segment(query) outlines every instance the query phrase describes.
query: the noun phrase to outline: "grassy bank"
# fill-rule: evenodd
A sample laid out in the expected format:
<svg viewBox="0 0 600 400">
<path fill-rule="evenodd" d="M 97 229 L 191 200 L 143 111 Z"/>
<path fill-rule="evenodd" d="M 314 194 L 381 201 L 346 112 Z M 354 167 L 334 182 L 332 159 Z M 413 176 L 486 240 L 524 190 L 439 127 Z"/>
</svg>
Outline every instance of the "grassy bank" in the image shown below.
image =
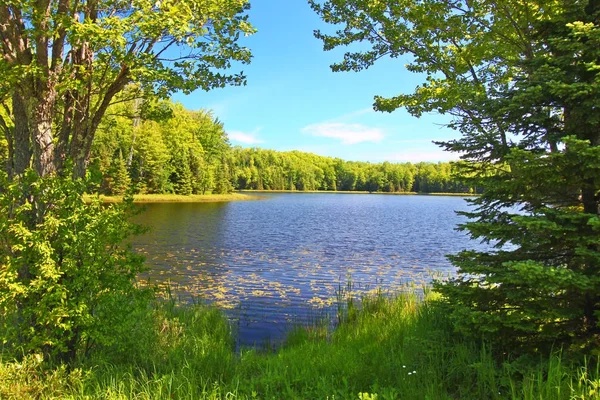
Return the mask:
<svg viewBox="0 0 600 400">
<path fill-rule="evenodd" d="M 159 194 L 140 194 L 134 195 L 134 203 L 209 203 L 220 202 L 239 201 L 258 200 L 262 198 L 259 196 L 240 193 L 232 193 L 228 194 L 216 194 L 194 195 Z M 101 195 L 100 197 L 104 203 L 113 203 L 122 201 L 122 196 L 109 196 Z"/>
<path fill-rule="evenodd" d="M 485 344 L 466 341 L 452 333 L 446 315 L 431 296 L 423 302 L 413 295 L 402 295 L 393 299 L 378 297 L 364 299 L 359 307 L 352 301 L 341 315 L 341 324 L 331 333 L 324 323 L 298 327 L 290 333 L 287 343 L 278 350 L 244 350 L 236 354 L 229 325 L 218 310 L 204 306 L 178 307 L 172 303 L 158 307 L 139 325 L 147 330 L 137 338 L 135 347 L 124 350 L 106 349 L 81 362 L 76 368 L 69 371 L 64 368 L 45 369 L 39 359 L 30 357 L 21 362 L 3 361 L 0 365 L 0 398 L 188 399 L 537 399 L 600 399 L 600 376 L 596 358 L 575 363 L 556 353 L 548 359 L 526 360 L 494 359 Z"/>
</svg>

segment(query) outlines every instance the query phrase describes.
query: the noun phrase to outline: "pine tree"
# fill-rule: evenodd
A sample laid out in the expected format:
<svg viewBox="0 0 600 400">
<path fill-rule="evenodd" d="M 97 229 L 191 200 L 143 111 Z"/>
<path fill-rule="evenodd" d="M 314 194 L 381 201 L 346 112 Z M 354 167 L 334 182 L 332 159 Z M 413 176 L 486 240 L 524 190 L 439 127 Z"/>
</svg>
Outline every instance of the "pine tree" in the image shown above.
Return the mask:
<svg viewBox="0 0 600 400">
<path fill-rule="evenodd" d="M 104 178 L 104 189 L 107 194 L 114 195 L 123 195 L 131 185 L 131 180 L 127 166 L 126 160 L 122 157 L 122 151 L 118 149 Z"/>
<path fill-rule="evenodd" d="M 523 62 L 522 69 L 528 74 L 515 82 L 493 106 L 493 112 L 511 122 L 513 131 L 522 133 L 524 138 L 497 163 L 470 166 L 475 172 L 474 184 L 485 187 L 483 195 L 473 202 L 477 209 L 465 214 L 473 220 L 463 226 L 473 237 L 505 246 L 494 251 L 480 252 L 465 251 L 451 258 L 463 275 L 438 288 L 451 301 L 456 325 L 466 332 L 479 334 L 518 350 L 548 349 L 559 344 L 571 345 L 573 349 L 587 349 L 600 344 L 600 136 L 600 117 L 596 109 L 600 101 L 600 27 L 598 23 L 599 5 L 590 1 L 587 7 L 572 5 L 551 19 L 535 24 L 547 53 Z M 461 141 L 449 145 L 450 150 L 478 151 Z"/>
<path fill-rule="evenodd" d="M 233 186 L 231 182 L 230 169 L 229 164 L 224 156 L 221 160 L 220 165 L 216 167 L 215 185 L 212 193 L 220 194 L 224 194 L 233 192 Z"/>
<path fill-rule="evenodd" d="M 565 344 L 578 351 L 600 346 L 600 112 L 600 1 L 505 0 L 499 1 L 476 0 L 465 2 L 418 0 L 407 2 L 352 0 L 328 0 L 323 3 L 309 0 L 312 7 L 326 22 L 343 26 L 330 35 L 317 31 L 316 36 L 323 40 L 325 50 L 360 42 L 360 51 L 346 53 L 342 61 L 331 66 L 334 71 L 357 71 L 368 68 L 380 58 L 410 56 L 407 70 L 427 74 L 426 81 L 409 94 L 400 94 L 391 98 L 375 97 L 376 110 L 391 112 L 402 106 L 415 116 L 434 111 L 453 116 L 450 126 L 463 133 L 460 139 L 440 144 L 449 150 L 460 152 L 465 162 L 462 175 L 469 176 L 469 187 L 483 188 L 483 195 L 474 201 L 475 210 L 464 214 L 472 219 L 462 226 L 470 235 L 497 246 L 488 251 L 465 251 L 450 258 L 459 269 L 459 276 L 435 287 L 445 296 L 456 327 L 467 334 L 487 338 L 504 351 L 537 351 Z M 424 182 L 415 181 L 421 191 Z"/>
</svg>

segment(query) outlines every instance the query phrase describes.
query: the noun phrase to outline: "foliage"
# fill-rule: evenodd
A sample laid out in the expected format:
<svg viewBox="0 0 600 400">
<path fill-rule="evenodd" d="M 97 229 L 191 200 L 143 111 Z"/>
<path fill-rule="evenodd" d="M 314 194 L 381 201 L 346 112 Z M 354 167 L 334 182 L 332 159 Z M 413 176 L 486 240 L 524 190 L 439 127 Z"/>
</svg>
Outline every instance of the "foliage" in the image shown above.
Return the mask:
<svg viewBox="0 0 600 400">
<path fill-rule="evenodd" d="M 311 190 L 389 192 L 421 192 L 472 193 L 473 189 L 465 186 L 456 174 L 452 163 L 446 163 L 375 163 L 347 161 L 298 151 L 284 152 L 255 148 L 246 148 L 234 147 L 232 151 L 232 178 L 235 189 L 268 190 Z"/>
<path fill-rule="evenodd" d="M 4 78 L 0 84 L 0 102 L 9 113 L 0 113 L 0 127 L 11 140 L 10 174 L 22 174 L 31 164 L 41 176 L 62 169 L 65 159 L 72 158 L 75 176 L 82 177 L 86 170 L 95 133 L 107 109 L 118 100 L 118 94 L 126 92 L 130 99 L 152 96 L 166 98 L 176 91 L 188 93 L 199 88 L 207 90 L 228 85 L 245 84 L 244 74 L 231 72 L 233 65 L 250 63 L 250 51 L 239 44 L 240 37 L 255 33 L 246 14 L 249 4 L 246 0 L 125 1 L 101 0 L 7 0 L 0 3 L 0 75 Z"/>
<path fill-rule="evenodd" d="M 473 220 L 463 226 L 472 236 L 498 245 L 497 250 L 485 252 L 466 251 L 451 258 L 462 274 L 449 283 L 438 285 L 438 289 L 447 296 L 457 327 L 476 336 L 496 341 L 502 351 L 547 351 L 552 345 L 571 344 L 581 352 L 600 345 L 599 315 L 600 311 L 600 238 L 597 221 L 600 215 L 600 186 L 598 166 L 600 150 L 599 77 L 600 4 L 596 0 L 556 2 L 551 0 L 471 1 L 467 2 L 424 0 L 405 2 L 354 0 L 349 1 L 329 0 L 324 2 L 310 1 L 313 8 L 327 23 L 342 25 L 334 34 L 316 33 L 323 41 L 325 50 L 360 42 L 367 44 L 345 54 L 344 60 L 331 66 L 334 71 L 362 70 L 369 67 L 382 57 L 405 57 L 408 71 L 426 74 L 425 82 L 409 94 L 400 94 L 390 98 L 376 97 L 374 107 L 382 112 L 404 107 L 415 117 L 432 110 L 455 117 L 450 126 L 462 132 L 462 138 L 441 145 L 449 150 L 461 152 L 470 186 L 483 186 L 484 195 L 474 200 L 477 210 L 466 214 Z"/>
<path fill-rule="evenodd" d="M 224 163 L 230 147 L 222 124 L 210 112 L 186 110 L 181 104 L 174 104 L 169 101 L 145 101 L 140 108 L 162 109 L 160 117 L 156 119 L 156 113 L 146 113 L 135 117 L 136 102 L 130 100 L 111 107 L 99 128 L 98 134 L 92 148 L 92 170 L 103 177 L 104 184 L 100 189 L 103 194 L 118 194 L 120 190 L 114 191 L 111 186 L 119 188 L 127 187 L 130 180 L 141 193 L 174 193 L 183 195 L 204 193 L 214 190 L 220 178 L 223 193 L 228 192 L 229 173 Z"/>
<path fill-rule="evenodd" d="M 56 361 L 67 362 L 98 347 L 124 346 L 126 338 L 136 332 L 135 316 L 147 312 L 149 292 L 136 288 L 135 277 L 143 269 L 143 258 L 121 244 L 130 235 L 140 232 L 141 228 L 127 221 L 134 211 L 131 199 L 119 205 L 103 206 L 98 198 L 87 204 L 82 200 L 83 182 L 60 177 L 40 178 L 30 169 L 24 176 L 4 185 L 0 199 L 0 338 L 11 355 L 37 353 Z"/>
<path fill-rule="evenodd" d="M 505 359 L 502 364 L 493 359 L 488 348 L 452 332 L 450 321 L 444 309 L 430 297 L 423 302 L 408 294 L 395 298 L 375 297 L 356 302 L 357 311 L 333 332 L 327 330 L 328 324 L 297 326 L 290 335 L 287 343 L 276 351 L 241 349 L 236 355 L 228 321 L 216 309 L 201 305 L 180 305 L 168 302 L 157 307 L 154 316 L 154 335 L 145 335 L 137 341 L 137 352 L 143 357 L 98 365 L 94 359 L 71 371 L 59 367 L 49 371 L 41 365 L 38 358 L 28 357 L 18 362 L 0 361 L 0 398 L 53 398 L 226 399 L 318 398 L 437 399 L 557 399 L 600 399 L 600 371 L 595 357 L 575 364 L 555 352 L 549 359 L 529 361 Z"/>
<path fill-rule="evenodd" d="M 108 170 L 104 178 L 103 187 L 105 193 L 113 195 L 123 195 L 131 185 L 131 181 L 125 160 L 123 159 L 122 152 L 120 150 L 112 159 Z"/>
<path fill-rule="evenodd" d="M 145 102 L 140 106 L 162 110 L 161 119 L 150 113 L 135 117 L 136 102 L 129 101 L 110 107 L 93 144 L 91 171 L 101 177 L 103 183 L 100 188 L 90 187 L 90 191 L 99 190 L 104 194 L 119 194 L 131 182 L 143 193 L 170 193 L 181 194 L 228 193 L 234 190 L 330 190 L 383 192 L 472 193 L 477 189 L 466 186 L 456 174 L 457 170 L 452 163 L 382 163 L 350 162 L 297 151 L 284 152 L 255 148 L 231 147 L 222 123 L 209 112 L 203 110 L 195 111 L 186 110 L 181 104 L 164 101 Z"/>
<path fill-rule="evenodd" d="M 597 269 L 600 264 L 600 229 L 598 214 L 585 212 L 579 205 L 578 188 L 591 180 L 600 188 L 600 175 L 597 170 L 600 162 L 600 147 L 590 147 L 588 142 L 565 137 L 566 151 L 540 155 L 522 150 L 514 150 L 507 159 L 514 168 L 496 176 L 497 183 L 488 182 L 484 194 L 474 202 L 481 207 L 478 211 L 466 214 L 475 220 L 466 226 L 474 237 L 481 237 L 501 245 L 507 243 L 503 250 L 488 252 L 465 252 L 450 258 L 464 271 L 472 275 L 460 277 L 439 289 L 453 300 L 454 313 L 459 329 L 494 339 L 514 350 L 545 348 L 546 352 L 555 341 L 573 345 L 574 349 L 588 349 L 597 339 L 597 312 L 600 307 L 597 297 L 600 292 L 600 276 Z M 494 202 L 504 205 L 512 205 L 516 193 L 521 207 L 504 208 L 493 213 L 484 209 Z"/>
</svg>

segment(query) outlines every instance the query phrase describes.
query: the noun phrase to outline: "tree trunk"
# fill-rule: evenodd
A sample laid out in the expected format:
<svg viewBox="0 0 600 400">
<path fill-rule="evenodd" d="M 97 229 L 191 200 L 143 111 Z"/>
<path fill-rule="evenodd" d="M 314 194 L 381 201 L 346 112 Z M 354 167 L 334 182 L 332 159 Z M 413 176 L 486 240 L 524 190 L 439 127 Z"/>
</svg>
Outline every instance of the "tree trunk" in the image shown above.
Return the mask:
<svg viewBox="0 0 600 400">
<path fill-rule="evenodd" d="M 30 135 L 28 122 L 28 118 L 23 97 L 19 94 L 15 92 L 13 95 L 13 99 L 12 103 L 14 119 L 14 127 L 13 131 L 14 139 L 13 168 L 12 175 L 22 175 L 30 165 L 32 154 L 30 139 Z"/>
<path fill-rule="evenodd" d="M 85 177 L 86 170 L 89 164 L 92 144 L 95 132 L 98 126 L 94 127 L 85 124 L 89 126 L 77 129 L 79 128 L 74 129 L 70 152 L 71 157 L 74 164 L 73 177 L 77 179 Z"/>
<path fill-rule="evenodd" d="M 49 175 L 55 172 L 54 155 L 54 148 L 52 126 L 52 121 L 53 107 L 52 103 L 53 99 L 51 98 L 38 100 L 35 108 L 33 112 L 32 124 L 31 129 L 34 152 L 34 165 L 35 169 L 40 176 L 44 176 Z"/>
<path fill-rule="evenodd" d="M 70 156 L 73 163 L 73 178 L 81 178 L 85 176 L 85 172 L 87 167 L 87 161 L 86 152 L 84 148 L 84 134 L 83 129 L 76 127 L 73 132 L 73 135 L 70 148 Z"/>
</svg>

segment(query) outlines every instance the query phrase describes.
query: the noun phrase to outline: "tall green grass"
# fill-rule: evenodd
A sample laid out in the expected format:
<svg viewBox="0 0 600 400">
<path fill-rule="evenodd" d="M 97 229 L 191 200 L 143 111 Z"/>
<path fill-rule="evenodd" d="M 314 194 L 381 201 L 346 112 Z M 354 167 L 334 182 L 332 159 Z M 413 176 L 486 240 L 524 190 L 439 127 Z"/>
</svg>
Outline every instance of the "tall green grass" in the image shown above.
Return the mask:
<svg viewBox="0 0 600 400">
<path fill-rule="evenodd" d="M 149 399 L 448 399 L 600 399 L 600 372 L 597 358 L 571 359 L 557 351 L 545 358 L 511 360 L 509 354 L 500 359 L 483 343 L 468 341 L 454 334 L 443 310 L 439 307 L 434 294 L 425 294 L 425 300 L 414 294 L 402 294 L 392 298 L 380 294 L 359 299 L 348 297 L 339 299 L 345 302 L 338 310 L 338 325 L 332 332 L 329 323 L 316 320 L 314 324 L 296 327 L 280 349 L 244 349 L 236 353 L 233 334 L 227 321 L 218 310 L 204 305 L 181 306 L 168 302 L 156 308 L 150 321 L 140 323 L 152 332 L 140 336 L 136 348 L 128 350 L 129 358 L 109 348 L 71 368 L 46 366 L 38 357 L 30 356 L 18 362 L 7 360 L 0 362 L 0 398 Z"/>
</svg>

